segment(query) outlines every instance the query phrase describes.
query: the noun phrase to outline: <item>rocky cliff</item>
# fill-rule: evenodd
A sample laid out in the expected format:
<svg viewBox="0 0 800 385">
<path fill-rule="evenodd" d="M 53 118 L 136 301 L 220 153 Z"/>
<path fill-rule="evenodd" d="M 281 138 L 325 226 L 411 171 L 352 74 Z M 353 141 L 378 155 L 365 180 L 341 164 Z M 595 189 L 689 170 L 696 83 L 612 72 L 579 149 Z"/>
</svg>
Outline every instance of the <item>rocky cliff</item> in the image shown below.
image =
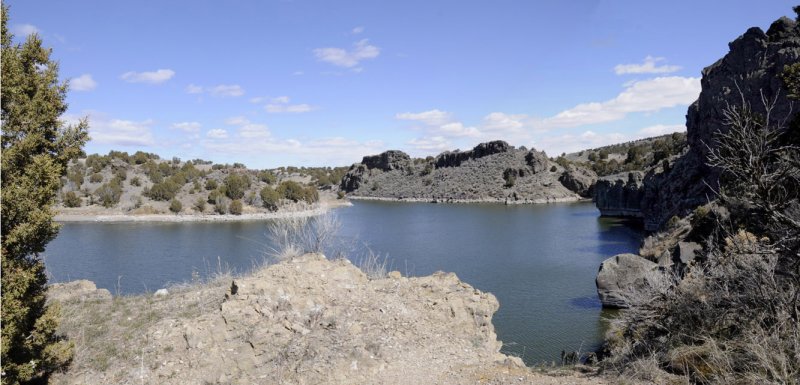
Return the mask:
<svg viewBox="0 0 800 385">
<path fill-rule="evenodd" d="M 706 165 L 707 149 L 715 147 L 714 134 L 726 131 L 724 112 L 726 106 L 736 106 L 749 105 L 754 112 L 766 116 L 776 124 L 789 118 L 793 108 L 783 87 L 780 77 L 785 65 L 797 62 L 800 57 L 800 29 L 794 20 L 783 17 L 772 24 L 766 33 L 758 28 L 752 28 L 729 44 L 730 53 L 702 71 L 701 90 L 698 100 L 689 107 L 687 117 L 688 152 L 672 163 L 668 169 L 658 168 L 648 171 L 641 184 L 640 200 L 629 200 L 629 194 L 609 193 L 607 189 L 597 188 L 595 197 L 601 210 L 612 211 L 600 205 L 603 201 L 624 215 L 633 213 L 644 218 L 646 230 L 655 231 L 674 215 L 683 216 L 696 207 L 708 202 L 715 195 L 709 186 L 717 186 L 719 172 Z M 624 202 L 599 199 L 597 194 L 625 198 Z M 772 106 L 768 115 L 766 105 Z"/>
<path fill-rule="evenodd" d="M 581 174 L 574 170 L 567 172 L 570 176 L 562 183 L 559 178 L 566 170 L 548 159 L 545 153 L 522 148 L 518 149 L 501 140 L 480 144 L 468 151 L 449 151 L 427 159 L 412 159 L 405 153 L 398 151 L 388 151 L 378 155 L 364 157 L 361 163 L 354 164 L 343 178 L 340 188 L 352 197 L 429 201 L 481 201 L 515 203 L 538 203 L 575 200 L 579 199 L 578 193 L 586 194 L 588 188 L 585 184 L 593 181 L 590 173 Z"/>
<path fill-rule="evenodd" d="M 221 279 L 214 284 L 172 289 L 155 294 L 111 299 L 107 291 L 99 293 L 87 282 L 51 286 L 50 299 L 61 302 L 65 318 L 61 328 L 76 344 L 77 355 L 69 371 L 56 374 L 51 384 L 113 384 L 134 383 L 167 384 L 370 384 L 499 383 L 559 383 L 561 379 L 578 384 L 603 382 L 574 375 L 560 378 L 543 376 L 523 367 L 521 359 L 502 355 L 491 320 L 499 305 L 493 295 L 481 292 L 462 282 L 452 273 L 437 273 L 428 277 L 407 278 L 394 271 L 381 279 L 371 279 L 345 259 L 330 261 L 320 254 L 309 254 L 256 271 L 247 277 Z"/>
</svg>

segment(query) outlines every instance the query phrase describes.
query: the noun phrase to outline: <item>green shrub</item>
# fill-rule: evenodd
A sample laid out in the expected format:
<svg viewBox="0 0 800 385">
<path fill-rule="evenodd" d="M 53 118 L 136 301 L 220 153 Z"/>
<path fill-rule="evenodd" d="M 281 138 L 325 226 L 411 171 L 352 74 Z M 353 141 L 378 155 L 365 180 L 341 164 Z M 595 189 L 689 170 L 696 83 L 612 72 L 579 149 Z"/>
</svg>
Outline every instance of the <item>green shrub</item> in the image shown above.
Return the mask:
<svg viewBox="0 0 800 385">
<path fill-rule="evenodd" d="M 338 191 L 337 194 L 337 199 L 344 199 L 346 194 L 345 193 L 344 191 Z"/>
<path fill-rule="evenodd" d="M 557 171 L 557 167 L 554 165 L 555 166 L 551 166 L 550 171 L 551 172 L 555 172 Z"/>
<path fill-rule="evenodd" d="M 174 198 L 178 190 L 182 187 L 178 185 L 171 180 L 168 179 L 160 183 L 156 183 L 144 194 L 151 199 L 161 201 L 168 201 Z"/>
<path fill-rule="evenodd" d="M 217 189 L 218 185 L 217 181 L 213 179 L 207 179 L 205 185 L 205 189 L 209 191 Z"/>
<path fill-rule="evenodd" d="M 277 187 L 277 192 L 280 197 L 291 200 L 294 202 L 303 201 L 310 203 L 316 202 L 319 198 L 317 189 L 313 186 L 307 186 L 305 187 L 298 183 L 293 181 L 284 181 Z"/>
<path fill-rule="evenodd" d="M 243 174 L 233 173 L 235 174 L 231 174 L 225 178 L 224 182 L 226 189 L 226 196 L 233 200 L 243 199 L 245 192 L 250 186 L 250 180 L 248 176 Z"/>
<path fill-rule="evenodd" d="M 421 173 L 422 176 L 425 176 L 431 174 L 434 168 L 433 164 L 431 163 L 426 163 L 425 167 L 424 168 Z"/>
<path fill-rule="evenodd" d="M 504 187 L 509 188 L 514 186 L 516 179 L 517 174 L 517 170 L 509 168 L 505 170 L 503 174 L 503 178 L 505 181 Z"/>
<path fill-rule="evenodd" d="M 170 201 L 170 203 L 169 210 L 173 212 L 174 213 L 179 213 L 182 209 L 182 203 L 178 200 L 174 198 Z"/>
<path fill-rule="evenodd" d="M 237 215 L 241 215 L 243 211 L 243 205 L 241 200 L 237 199 L 231 202 L 229 206 L 229 210 L 230 214 Z"/>
<path fill-rule="evenodd" d="M 73 208 L 74 207 L 80 207 L 81 205 L 81 200 L 74 191 L 70 191 L 66 193 L 65 193 L 63 197 L 63 200 L 64 206 Z"/>
<path fill-rule="evenodd" d="M 268 184 L 273 184 L 276 182 L 277 178 L 271 171 L 267 170 L 262 170 L 257 175 L 259 180 Z"/>
<path fill-rule="evenodd" d="M 123 181 L 127 179 L 127 173 L 126 169 L 122 168 L 120 168 L 116 170 L 114 174 L 116 178 L 117 178 L 121 181 Z"/>
<path fill-rule="evenodd" d="M 219 214 L 226 214 L 228 211 L 228 202 L 229 202 L 228 198 L 223 195 L 219 196 L 214 205 L 214 210 Z"/>
<path fill-rule="evenodd" d="M 130 180 L 130 184 L 133 186 L 140 186 L 141 184 L 140 178 L 137 175 Z"/>
<path fill-rule="evenodd" d="M 260 196 L 261 198 L 263 207 L 264 207 L 271 211 L 275 211 L 278 209 L 278 205 L 281 198 L 279 193 L 276 190 L 269 186 L 266 186 L 260 190 Z"/>
<path fill-rule="evenodd" d="M 113 179 L 113 180 L 100 186 L 95 192 L 100 204 L 107 208 L 112 207 L 118 203 L 122 194 L 122 189 L 117 179 Z"/>
<path fill-rule="evenodd" d="M 96 172 L 90 176 L 90 182 L 93 183 L 98 183 L 102 182 L 104 178 L 103 177 L 100 173 Z"/>
<path fill-rule="evenodd" d="M 199 197 L 196 201 L 194 205 L 194 208 L 199 212 L 204 212 L 206 207 L 206 200 L 205 200 L 201 197 Z"/>
</svg>

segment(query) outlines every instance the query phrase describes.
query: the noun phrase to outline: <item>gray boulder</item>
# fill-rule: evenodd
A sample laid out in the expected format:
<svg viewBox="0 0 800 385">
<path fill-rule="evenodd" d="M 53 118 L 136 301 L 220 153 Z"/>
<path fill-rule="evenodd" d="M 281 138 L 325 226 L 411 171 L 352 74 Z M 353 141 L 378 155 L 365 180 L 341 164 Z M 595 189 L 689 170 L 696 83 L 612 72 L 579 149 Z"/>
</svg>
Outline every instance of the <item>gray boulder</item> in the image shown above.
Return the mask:
<svg viewBox="0 0 800 385">
<path fill-rule="evenodd" d="M 567 188 L 583 197 L 588 198 L 593 197 L 594 189 L 595 184 L 598 178 L 597 174 L 592 170 L 586 168 L 573 165 L 569 165 L 559 178 L 559 182 Z"/>
<path fill-rule="evenodd" d="M 351 192 L 357 190 L 364 182 L 366 178 L 366 174 L 369 172 L 366 165 L 358 163 L 351 166 L 347 173 L 343 177 L 340 186 L 341 190 L 347 192 Z"/>
<path fill-rule="evenodd" d="M 525 158 L 526 163 L 533 173 L 538 173 L 546 171 L 550 165 L 549 158 L 548 160 L 547 156 L 544 151 L 537 151 L 534 149 L 532 149 L 526 153 Z"/>
<path fill-rule="evenodd" d="M 638 255 L 632 254 L 620 254 L 607 259 L 601 264 L 596 279 L 597 292 L 600 300 L 603 306 L 609 308 L 628 308 L 627 296 L 630 293 L 639 291 L 648 285 L 648 274 L 658 269 L 657 264 Z"/>
</svg>

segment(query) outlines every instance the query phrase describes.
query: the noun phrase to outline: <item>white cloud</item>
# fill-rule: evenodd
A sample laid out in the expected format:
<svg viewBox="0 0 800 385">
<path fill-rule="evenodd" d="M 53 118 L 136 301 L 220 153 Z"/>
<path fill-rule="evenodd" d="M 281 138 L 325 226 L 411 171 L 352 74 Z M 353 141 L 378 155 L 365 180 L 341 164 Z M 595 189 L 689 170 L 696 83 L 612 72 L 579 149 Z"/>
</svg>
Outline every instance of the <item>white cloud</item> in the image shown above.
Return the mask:
<svg viewBox="0 0 800 385">
<path fill-rule="evenodd" d="M 312 111 L 314 109 L 313 106 L 306 104 L 298 104 L 294 105 L 282 104 L 268 104 L 265 108 L 268 113 L 303 113 Z"/>
<path fill-rule="evenodd" d="M 614 121 L 622 119 L 629 113 L 642 112 L 655 112 L 663 109 L 692 103 L 698 96 L 700 92 L 700 78 L 688 77 L 658 77 L 653 79 L 631 82 L 616 98 L 603 102 L 596 102 L 580 104 L 570 109 L 561 112 L 540 122 L 540 128 L 545 129 L 572 127 Z"/>
<path fill-rule="evenodd" d="M 270 131 L 266 125 L 252 122 L 248 119 L 242 116 L 228 118 L 225 122 L 227 125 L 238 126 L 238 136 L 242 138 L 265 138 L 271 135 Z"/>
<path fill-rule="evenodd" d="M 656 66 L 656 63 L 665 60 L 661 57 L 657 57 L 647 56 L 641 64 L 620 64 L 615 66 L 614 70 L 617 75 L 630 74 L 649 74 L 670 73 L 675 72 L 681 69 L 681 67 L 676 65 L 668 65 Z"/>
<path fill-rule="evenodd" d="M 429 130 L 432 134 L 440 134 L 441 136 L 456 137 L 460 137 L 464 136 L 469 137 L 476 137 L 480 135 L 480 131 L 474 127 L 466 127 L 460 122 L 450 122 L 452 123 L 447 123 Z"/>
<path fill-rule="evenodd" d="M 228 138 L 228 132 L 224 129 L 212 129 L 206 132 L 206 136 L 209 138 L 216 139 L 224 139 Z"/>
<path fill-rule="evenodd" d="M 304 75 L 304 72 L 302 71 L 296 71 L 291 75 L 298 76 Z"/>
<path fill-rule="evenodd" d="M 212 87 L 209 91 L 212 95 L 222 97 L 238 97 L 244 95 L 244 91 L 242 87 L 238 85 L 228 85 L 223 84 Z"/>
<path fill-rule="evenodd" d="M 635 138 L 628 135 L 620 133 L 611 133 L 599 134 L 592 131 L 585 131 L 580 134 L 568 134 L 553 136 L 539 138 L 535 146 L 538 150 L 545 150 L 548 155 L 555 156 L 564 152 L 569 153 L 603 146 L 632 140 Z"/>
<path fill-rule="evenodd" d="M 646 127 L 639 130 L 638 133 L 641 137 L 650 137 L 657 136 L 674 133 L 675 132 L 683 132 L 687 130 L 685 124 L 669 125 L 664 125 L 660 124 L 657 125 Z"/>
<path fill-rule="evenodd" d="M 265 110 L 269 113 L 302 113 L 309 112 L 315 109 L 313 106 L 306 104 L 289 104 L 290 100 L 289 96 L 280 96 L 271 99 L 271 103 L 265 106 Z"/>
<path fill-rule="evenodd" d="M 451 119 L 451 114 L 447 112 L 436 109 L 417 113 L 405 112 L 407 113 L 399 113 L 395 115 L 395 119 L 406 120 L 419 121 L 428 125 L 442 125 L 448 123 Z"/>
<path fill-rule="evenodd" d="M 160 84 L 172 78 L 176 73 L 170 69 L 159 69 L 155 71 L 143 72 L 134 72 L 132 71 L 124 73 L 119 77 L 123 80 L 132 83 Z"/>
<path fill-rule="evenodd" d="M 493 112 L 483 117 L 483 123 L 481 127 L 483 131 L 492 132 L 519 132 L 525 125 L 525 121 L 528 117 L 524 114 L 507 114 L 500 112 Z"/>
<path fill-rule="evenodd" d="M 101 116 L 90 116 L 89 132 L 93 142 L 105 144 L 124 146 L 151 146 L 155 144 L 151 127 L 153 123 L 152 119 L 138 122 L 129 120 L 114 119 L 108 120 Z"/>
<path fill-rule="evenodd" d="M 193 84 L 189 84 L 186 88 L 186 92 L 189 94 L 199 94 L 203 92 L 203 87 Z"/>
<path fill-rule="evenodd" d="M 70 80 L 70 89 L 77 91 L 88 91 L 92 90 L 97 87 L 97 83 L 92 78 L 91 74 L 84 74 L 80 76 Z"/>
<path fill-rule="evenodd" d="M 359 26 L 354 28 L 353 28 L 351 32 L 354 35 L 363 33 L 365 29 L 363 26 Z"/>
<path fill-rule="evenodd" d="M 172 124 L 172 128 L 180 130 L 189 133 L 198 133 L 201 127 L 201 124 L 197 122 L 178 122 L 180 123 L 176 123 Z"/>
<path fill-rule="evenodd" d="M 35 26 L 31 24 L 16 24 L 11 28 L 11 32 L 15 35 L 24 38 L 30 35 L 35 33 L 39 34 L 41 31 Z"/>
<path fill-rule="evenodd" d="M 380 52 L 380 48 L 369 44 L 366 38 L 355 43 L 352 49 L 348 51 L 346 49 L 331 47 L 314 49 L 314 53 L 318 60 L 323 61 L 341 67 L 350 68 L 355 67 L 363 60 L 373 59 L 379 56 Z"/>
<path fill-rule="evenodd" d="M 260 104 L 267 100 L 267 98 L 260 96 L 258 97 L 254 97 L 249 99 L 249 102 L 253 104 Z"/>
<path fill-rule="evenodd" d="M 445 138 L 441 136 L 432 136 L 434 137 L 415 138 L 406 143 L 416 149 L 414 150 L 421 151 L 426 153 L 437 152 L 441 152 L 450 149 L 451 145 L 449 141 Z"/>
</svg>

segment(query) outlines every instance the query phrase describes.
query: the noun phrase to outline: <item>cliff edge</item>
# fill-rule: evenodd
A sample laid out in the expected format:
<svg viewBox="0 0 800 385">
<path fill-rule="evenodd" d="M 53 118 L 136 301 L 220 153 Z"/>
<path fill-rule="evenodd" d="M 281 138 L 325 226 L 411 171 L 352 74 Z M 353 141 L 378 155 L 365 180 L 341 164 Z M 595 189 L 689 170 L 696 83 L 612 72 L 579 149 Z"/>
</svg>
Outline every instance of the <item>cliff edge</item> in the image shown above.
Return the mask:
<svg viewBox="0 0 800 385">
<path fill-rule="evenodd" d="M 97 383 L 226 384 L 275 383 L 306 384 L 422 384 L 445 383 L 573 383 L 584 384 L 606 383 L 601 379 L 571 372 L 565 377 L 548 377 L 525 368 L 520 359 L 502 354 L 491 320 L 499 305 L 494 295 L 481 292 L 462 282 L 453 273 L 437 273 L 428 277 L 406 278 L 395 271 L 380 279 L 371 279 L 345 259 L 330 261 L 320 254 L 309 254 L 261 269 L 246 277 L 221 279 L 215 284 L 200 285 L 148 295 L 109 298 L 107 291 L 98 296 L 90 283 L 52 285 L 50 299 L 61 302 L 65 318 L 61 328 L 76 345 L 77 356 L 69 371 L 54 376 L 53 384 Z"/>
</svg>

